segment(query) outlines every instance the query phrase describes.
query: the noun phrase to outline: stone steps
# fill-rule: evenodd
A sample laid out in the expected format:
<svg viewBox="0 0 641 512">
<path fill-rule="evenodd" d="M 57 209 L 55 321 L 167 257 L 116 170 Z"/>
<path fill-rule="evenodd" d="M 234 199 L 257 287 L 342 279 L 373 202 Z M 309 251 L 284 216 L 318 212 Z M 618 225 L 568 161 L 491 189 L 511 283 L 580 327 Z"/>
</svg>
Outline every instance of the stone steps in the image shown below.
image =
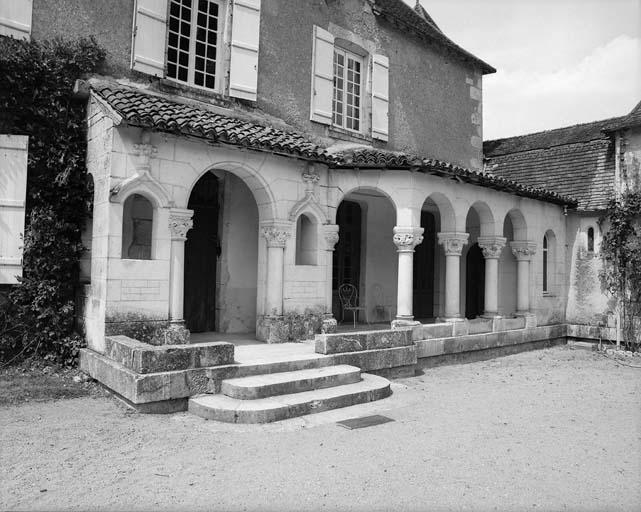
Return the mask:
<svg viewBox="0 0 641 512">
<path fill-rule="evenodd" d="M 244 400 L 265 398 L 276 395 L 281 395 L 309 391 L 316 389 L 338 386 L 361 381 L 360 369 L 354 366 L 346 365 L 337 365 L 319 368 L 268 374 L 223 380 L 221 387 L 221 393 L 230 397 Z"/>
<path fill-rule="evenodd" d="M 247 395 L 262 396 L 266 393 L 271 394 L 262 398 L 244 399 L 222 394 L 212 395 L 208 394 L 195 396 L 189 399 L 188 410 L 192 413 L 207 419 L 231 423 L 266 423 L 353 405 L 385 398 L 391 394 L 390 383 L 386 378 L 368 374 L 360 374 L 360 369 L 347 365 L 337 366 L 236 379 L 225 380 L 222 384 L 223 391 L 234 395 Z M 314 389 L 308 390 L 311 385 Z"/>
</svg>

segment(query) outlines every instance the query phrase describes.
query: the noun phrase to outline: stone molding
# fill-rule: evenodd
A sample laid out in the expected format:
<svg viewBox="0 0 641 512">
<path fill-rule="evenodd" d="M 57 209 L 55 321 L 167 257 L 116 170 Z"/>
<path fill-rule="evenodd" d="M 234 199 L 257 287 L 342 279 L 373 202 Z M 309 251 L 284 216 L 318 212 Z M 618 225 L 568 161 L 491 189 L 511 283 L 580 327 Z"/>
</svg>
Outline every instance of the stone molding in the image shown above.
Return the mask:
<svg viewBox="0 0 641 512">
<path fill-rule="evenodd" d="M 138 193 L 154 200 L 156 207 L 165 208 L 172 206 L 173 202 L 164 187 L 148 171 L 143 169 L 138 171 L 137 173 L 112 187 L 110 191 L 110 201 L 116 203 L 123 203 L 125 199 L 134 193 Z"/>
<path fill-rule="evenodd" d="M 193 226 L 193 211 L 185 209 L 171 209 L 169 217 L 169 227 L 171 238 L 171 240 L 184 241 L 187 239 L 187 233 Z"/>
<path fill-rule="evenodd" d="M 393 242 L 397 247 L 397 252 L 414 252 L 415 247 L 423 242 L 423 233 L 424 229 L 419 227 L 407 227 L 395 226 L 393 229 Z"/>
<path fill-rule="evenodd" d="M 288 240 L 291 236 L 291 223 L 274 222 L 272 223 L 267 223 L 261 226 L 261 235 L 266 239 L 268 248 L 270 247 L 285 248 Z"/>
<path fill-rule="evenodd" d="M 483 253 L 484 259 L 499 259 L 501 255 L 503 248 L 506 246 L 507 240 L 505 237 L 478 237 L 477 242 Z"/>
<path fill-rule="evenodd" d="M 327 251 L 334 251 L 335 247 L 339 240 L 339 226 L 335 224 L 327 224 L 322 226 L 324 239 L 326 244 L 325 249 Z"/>
<path fill-rule="evenodd" d="M 527 241 L 513 241 L 509 243 L 513 254 L 518 261 L 530 261 L 533 255 L 536 253 L 537 245 L 535 242 Z"/>
<path fill-rule="evenodd" d="M 469 237 L 469 233 L 449 232 L 437 232 L 438 243 L 444 246 L 445 254 L 447 256 L 461 256 L 464 245 L 466 245 Z"/>
</svg>

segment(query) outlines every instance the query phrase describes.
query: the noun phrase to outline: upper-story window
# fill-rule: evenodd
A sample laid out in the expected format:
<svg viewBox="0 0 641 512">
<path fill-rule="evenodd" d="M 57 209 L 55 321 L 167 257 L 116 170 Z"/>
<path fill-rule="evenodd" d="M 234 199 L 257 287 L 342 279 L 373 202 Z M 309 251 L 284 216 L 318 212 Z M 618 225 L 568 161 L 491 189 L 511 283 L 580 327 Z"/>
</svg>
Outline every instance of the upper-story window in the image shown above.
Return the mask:
<svg viewBox="0 0 641 512">
<path fill-rule="evenodd" d="M 170 0 L 167 49 L 167 77 L 187 84 L 210 89 L 221 89 L 218 84 L 220 75 L 217 71 L 217 63 L 220 62 L 221 30 L 223 19 L 223 6 L 220 2 L 209 0 Z"/>
<path fill-rule="evenodd" d="M 372 53 L 352 42 L 343 39 L 337 40 L 334 35 L 318 26 L 314 25 L 311 104 L 311 120 L 326 125 L 387 141 L 389 136 L 389 58 L 383 55 Z"/>
<path fill-rule="evenodd" d="M 333 125 L 357 132 L 361 130 L 361 125 L 363 66 L 363 58 L 340 48 L 335 48 L 333 66 L 334 77 L 333 98 Z"/>
<path fill-rule="evenodd" d="M 239 98 L 257 101 L 257 78 L 261 0 L 235 0 L 231 6 L 229 0 L 136 0 L 132 54 L 132 68 L 137 71 L 203 89 L 211 90 Z M 226 25 L 231 19 L 231 31 Z"/>
</svg>

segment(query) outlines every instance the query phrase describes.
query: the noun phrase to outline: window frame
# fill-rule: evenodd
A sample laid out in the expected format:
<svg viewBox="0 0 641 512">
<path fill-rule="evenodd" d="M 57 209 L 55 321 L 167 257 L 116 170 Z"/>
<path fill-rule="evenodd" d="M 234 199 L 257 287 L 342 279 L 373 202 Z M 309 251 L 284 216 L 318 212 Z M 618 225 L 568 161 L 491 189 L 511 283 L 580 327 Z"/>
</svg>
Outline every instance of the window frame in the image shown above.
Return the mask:
<svg viewBox="0 0 641 512">
<path fill-rule="evenodd" d="M 368 67 L 367 57 L 354 52 L 335 44 L 332 57 L 333 71 L 332 104 L 332 118 L 331 127 L 340 129 L 352 133 L 359 134 L 363 134 L 363 118 L 365 90 L 364 84 Z M 360 64 L 359 101 L 358 109 L 359 113 L 358 119 L 359 129 L 347 128 L 347 87 L 348 57 Z M 335 64 L 334 60 L 337 53 L 344 55 L 343 74 L 342 78 L 343 82 L 343 87 L 342 91 L 343 95 L 342 106 L 343 104 L 342 121 L 340 125 L 335 122 L 336 113 L 335 104 L 336 81 L 337 77 L 335 69 Z"/>
<path fill-rule="evenodd" d="M 549 255 L 549 241 L 546 233 L 543 238 L 542 255 L 542 259 L 543 267 L 542 271 L 543 277 L 542 287 L 542 291 L 544 295 L 550 293 L 549 286 L 549 272 L 550 268 Z"/>
<path fill-rule="evenodd" d="M 225 64 L 225 56 L 223 51 L 225 30 L 227 25 L 227 12 L 228 2 L 225 0 L 205 0 L 209 3 L 214 3 L 218 5 L 218 28 L 216 36 L 216 55 L 215 59 L 216 67 L 216 72 L 214 76 L 214 89 L 203 85 L 197 85 L 194 80 L 195 76 L 196 47 L 198 4 L 199 0 L 191 0 L 191 18 L 189 23 L 190 27 L 188 58 L 188 64 L 187 68 L 188 72 L 187 81 L 183 81 L 176 77 L 169 76 L 169 39 L 172 32 L 170 28 L 171 14 L 171 9 L 172 3 L 180 0 L 168 0 L 167 5 L 167 30 L 165 46 L 165 79 L 184 87 L 189 87 L 208 92 L 222 93 L 224 88 L 225 72 L 223 68 Z M 178 48 L 176 52 L 181 52 Z M 196 26 L 196 30 L 192 29 Z"/>
</svg>

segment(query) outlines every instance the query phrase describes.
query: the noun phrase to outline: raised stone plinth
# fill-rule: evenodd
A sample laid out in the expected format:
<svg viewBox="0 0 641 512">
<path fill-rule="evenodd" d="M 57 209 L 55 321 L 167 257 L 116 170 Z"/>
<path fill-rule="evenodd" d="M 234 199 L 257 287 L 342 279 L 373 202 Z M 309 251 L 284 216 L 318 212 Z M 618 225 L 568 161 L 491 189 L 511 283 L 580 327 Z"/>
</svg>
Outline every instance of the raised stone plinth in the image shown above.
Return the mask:
<svg viewBox="0 0 641 512">
<path fill-rule="evenodd" d="M 413 344 L 412 339 L 412 329 L 406 329 L 404 330 L 388 330 L 368 331 L 344 333 L 324 334 L 316 335 L 315 340 L 315 349 L 316 353 L 325 354 L 332 354 L 380 349 L 385 349 L 408 346 Z"/>
<path fill-rule="evenodd" d="M 125 336 L 106 336 L 105 341 L 105 356 L 133 371 L 141 374 L 225 365 L 234 363 L 234 344 L 226 342 L 213 342 L 194 344 L 164 345 L 157 346 L 144 343 Z"/>
</svg>

